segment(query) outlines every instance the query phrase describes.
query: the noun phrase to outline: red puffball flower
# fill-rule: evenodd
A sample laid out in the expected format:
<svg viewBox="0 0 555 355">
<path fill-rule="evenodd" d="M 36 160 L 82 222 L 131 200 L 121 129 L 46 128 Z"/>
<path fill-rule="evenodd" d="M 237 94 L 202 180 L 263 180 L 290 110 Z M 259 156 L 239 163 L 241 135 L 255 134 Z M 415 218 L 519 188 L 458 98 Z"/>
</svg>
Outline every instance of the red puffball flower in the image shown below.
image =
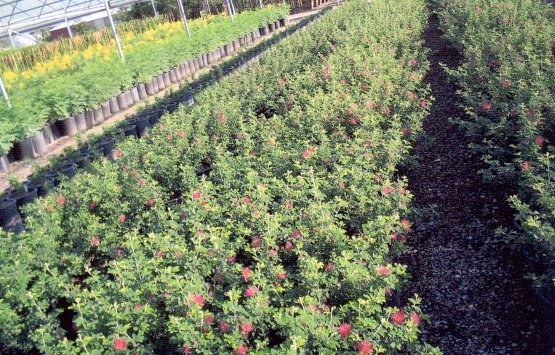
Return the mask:
<svg viewBox="0 0 555 355">
<path fill-rule="evenodd" d="M 245 267 L 242 272 L 242 275 L 245 281 L 249 281 L 248 280 L 251 276 L 251 271 L 249 267 Z"/>
<path fill-rule="evenodd" d="M 402 133 L 405 135 L 407 135 L 413 132 L 413 130 L 409 128 L 403 128 Z"/>
<path fill-rule="evenodd" d="M 228 257 L 228 261 L 231 262 L 235 262 L 236 258 L 235 255 L 232 255 Z"/>
<path fill-rule="evenodd" d="M 338 332 L 340 333 L 343 338 L 345 338 L 349 335 L 351 331 L 351 327 L 350 325 L 346 323 L 342 323 L 338 328 Z"/>
<path fill-rule="evenodd" d="M 117 149 L 119 150 L 115 150 L 113 153 L 113 154 L 115 158 L 119 158 L 121 155 L 121 150 Z"/>
<path fill-rule="evenodd" d="M 249 333 L 253 331 L 253 325 L 250 323 L 244 323 L 241 325 L 241 329 L 244 334 Z"/>
<path fill-rule="evenodd" d="M 290 250 L 293 248 L 293 244 L 289 241 L 288 240 L 285 244 L 285 249 Z"/>
<path fill-rule="evenodd" d="M 281 79 L 281 77 L 278 81 L 280 85 L 284 86 L 286 85 L 286 81 L 285 79 Z"/>
<path fill-rule="evenodd" d="M 179 131 L 178 132 L 178 136 L 181 138 L 185 137 L 184 136 L 184 132 L 181 130 Z"/>
<path fill-rule="evenodd" d="M 379 266 L 377 270 L 378 275 L 389 275 L 391 273 L 390 269 L 386 266 Z"/>
<path fill-rule="evenodd" d="M 269 256 L 273 256 L 272 257 L 276 255 L 277 253 L 277 251 L 273 249 L 270 249 L 268 252 Z"/>
<path fill-rule="evenodd" d="M 113 345 L 114 349 L 119 351 L 124 350 L 127 348 L 127 341 L 124 339 L 120 337 L 119 337 L 114 340 Z"/>
<path fill-rule="evenodd" d="M 373 352 L 373 348 L 372 343 L 371 343 L 367 341 L 362 341 L 358 344 L 357 349 L 360 354 L 370 354 Z"/>
<path fill-rule="evenodd" d="M 287 201 L 285 203 L 286 208 L 293 208 L 293 202 Z"/>
<path fill-rule="evenodd" d="M 192 195 L 192 199 L 199 199 L 201 198 L 201 194 L 200 191 L 196 190 L 198 191 L 193 191 Z"/>
<path fill-rule="evenodd" d="M 280 279 L 284 280 L 287 276 L 287 273 L 286 272 L 282 272 L 277 275 L 279 279 Z"/>
<path fill-rule="evenodd" d="M 96 205 L 94 202 L 90 202 L 88 206 L 89 206 L 90 209 L 94 209 L 96 206 Z"/>
<path fill-rule="evenodd" d="M 292 237 L 296 239 L 299 239 L 301 235 L 300 231 L 297 229 L 295 229 L 292 233 Z"/>
<path fill-rule="evenodd" d="M 536 139 L 536 143 L 539 145 L 543 145 L 544 141 L 544 138 L 541 136 L 537 136 Z"/>
<path fill-rule="evenodd" d="M 100 240 L 97 236 L 93 236 L 95 237 L 92 237 L 91 241 L 91 245 L 94 247 L 96 247 L 100 245 Z"/>
<path fill-rule="evenodd" d="M 160 258 L 163 258 L 165 255 L 165 253 L 161 251 L 157 252 L 156 256 Z"/>
<path fill-rule="evenodd" d="M 118 219 L 120 223 L 124 223 L 126 221 L 126 217 L 124 215 L 120 215 L 118 218 Z"/>
<path fill-rule="evenodd" d="M 383 187 L 382 189 L 382 193 L 384 194 L 388 194 L 392 192 L 394 189 L 390 187 Z"/>
<path fill-rule="evenodd" d="M 258 291 L 258 288 L 254 286 L 250 287 L 245 290 L 245 296 L 248 297 L 254 297 Z"/>
<path fill-rule="evenodd" d="M 138 182 L 139 185 L 144 185 L 145 184 L 145 180 L 143 179 L 139 179 Z"/>
<path fill-rule="evenodd" d="M 397 311 L 392 317 L 392 321 L 396 324 L 402 324 L 405 320 L 405 316 L 402 310 Z"/>
<path fill-rule="evenodd" d="M 482 109 L 486 110 L 490 110 L 492 107 L 492 105 L 490 103 L 486 102 L 485 101 L 482 105 Z"/>
<path fill-rule="evenodd" d="M 246 355 L 248 352 L 248 348 L 244 345 L 242 345 L 234 350 L 234 354 L 237 355 Z"/>
<path fill-rule="evenodd" d="M 423 99 L 420 103 L 420 106 L 423 108 L 425 108 L 427 105 L 426 101 L 424 100 Z"/>
<path fill-rule="evenodd" d="M 214 323 L 214 318 L 211 316 L 205 316 L 203 320 L 205 323 L 210 325 Z"/>
<path fill-rule="evenodd" d="M 403 219 L 401 222 L 403 226 L 407 229 L 409 229 L 411 226 L 410 221 L 407 219 Z"/>
<path fill-rule="evenodd" d="M 66 200 L 64 197 L 60 196 L 61 197 L 58 197 L 56 201 L 57 201 L 57 203 L 61 205 L 65 204 Z"/>
<path fill-rule="evenodd" d="M 303 157 L 306 159 L 310 158 L 312 153 L 310 150 L 306 150 L 308 151 L 303 152 Z"/>
<path fill-rule="evenodd" d="M 332 264 L 326 264 L 325 266 L 325 270 L 328 271 L 332 271 L 334 267 Z"/>
<path fill-rule="evenodd" d="M 527 161 L 523 163 L 521 167 L 522 171 L 524 171 L 528 170 L 531 166 L 531 164 Z"/>
<path fill-rule="evenodd" d="M 230 327 L 228 323 L 224 321 L 221 321 L 219 324 L 219 328 L 220 332 L 224 333 L 228 331 Z"/>
<path fill-rule="evenodd" d="M 390 236 L 392 240 L 397 240 L 398 238 L 397 234 L 393 233 L 394 234 L 390 234 L 392 235 Z"/>
<path fill-rule="evenodd" d="M 191 347 L 189 346 L 184 346 L 183 348 L 183 352 L 181 352 L 185 355 L 190 353 L 191 349 Z"/>
<path fill-rule="evenodd" d="M 252 202 L 250 198 L 249 197 L 245 197 L 244 199 L 244 203 L 246 204 L 250 204 Z"/>
<path fill-rule="evenodd" d="M 259 237 L 257 237 L 253 240 L 252 245 L 255 249 L 256 248 L 260 247 L 261 243 L 261 238 Z"/>
<path fill-rule="evenodd" d="M 146 206 L 153 206 L 155 202 L 155 200 L 153 199 L 149 199 L 146 204 L 148 205 Z"/>
<path fill-rule="evenodd" d="M 421 322 L 421 318 L 418 313 L 413 312 L 411 316 L 411 321 L 417 325 L 419 325 Z"/>
<path fill-rule="evenodd" d="M 192 294 L 189 297 L 190 301 L 200 306 L 201 307 L 203 307 L 205 303 L 204 297 L 202 295 Z"/>
</svg>

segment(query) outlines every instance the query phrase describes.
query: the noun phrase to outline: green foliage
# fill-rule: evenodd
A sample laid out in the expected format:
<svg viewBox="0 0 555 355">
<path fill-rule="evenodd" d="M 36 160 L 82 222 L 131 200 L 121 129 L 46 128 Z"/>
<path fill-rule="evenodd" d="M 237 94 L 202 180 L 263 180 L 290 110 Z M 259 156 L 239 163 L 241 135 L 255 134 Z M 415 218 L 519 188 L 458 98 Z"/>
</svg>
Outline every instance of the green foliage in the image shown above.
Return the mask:
<svg viewBox="0 0 555 355">
<path fill-rule="evenodd" d="M 0 236 L 0 317 L 9 319 L 0 330 L 4 349 L 50 353 L 109 353 L 121 347 L 137 353 L 243 353 L 351 353 L 361 351 L 361 344 L 370 345 L 376 353 L 435 353 L 439 351 L 418 342 L 419 297 L 395 306 L 391 297 L 406 274 L 406 266 L 391 262 L 390 256 L 403 249 L 410 222 L 405 218 L 411 196 L 403 179 L 397 177 L 396 166 L 408 152 L 412 132 L 418 132 L 428 108 L 421 105 L 430 91 L 421 81 L 428 68 L 421 38 L 427 16 L 423 1 L 405 0 L 397 1 L 351 1 L 324 16 L 305 31 L 282 41 L 247 71 L 234 74 L 195 97 L 196 103 L 162 119 L 145 140 L 128 140 L 118 145 L 114 161 L 101 160 L 28 209 L 24 234 Z M 61 325 L 58 316 L 70 312 L 72 325 Z M 212 169 L 205 174 L 199 173 L 206 164 Z"/>
</svg>

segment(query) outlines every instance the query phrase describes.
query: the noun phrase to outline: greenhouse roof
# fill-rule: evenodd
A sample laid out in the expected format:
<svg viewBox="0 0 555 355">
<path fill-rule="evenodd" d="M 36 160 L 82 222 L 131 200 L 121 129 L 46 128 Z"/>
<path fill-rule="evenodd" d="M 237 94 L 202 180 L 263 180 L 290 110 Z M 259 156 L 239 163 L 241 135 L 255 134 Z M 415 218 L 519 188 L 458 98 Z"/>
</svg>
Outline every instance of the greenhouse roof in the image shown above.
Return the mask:
<svg viewBox="0 0 555 355">
<path fill-rule="evenodd" d="M 0 0 L 0 24 L 3 26 L 0 30 L 0 36 L 7 34 L 8 30 L 13 31 L 23 31 L 40 28 L 58 22 L 65 18 L 73 18 L 97 12 L 104 9 L 104 0 Z M 113 0 L 109 2 L 110 7 L 116 8 L 137 2 L 141 2 L 146 0 Z"/>
</svg>

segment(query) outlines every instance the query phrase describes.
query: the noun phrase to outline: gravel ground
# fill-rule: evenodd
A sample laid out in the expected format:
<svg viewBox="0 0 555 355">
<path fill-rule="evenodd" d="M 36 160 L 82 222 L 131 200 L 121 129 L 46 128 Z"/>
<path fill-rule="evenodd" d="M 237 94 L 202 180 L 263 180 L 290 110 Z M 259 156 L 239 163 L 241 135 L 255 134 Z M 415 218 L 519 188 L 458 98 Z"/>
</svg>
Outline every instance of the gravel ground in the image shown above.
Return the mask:
<svg viewBox="0 0 555 355">
<path fill-rule="evenodd" d="M 540 340 L 544 331 L 537 318 L 536 301 L 528 282 L 523 278 L 526 271 L 521 258 L 510 250 L 509 245 L 494 233 L 497 226 L 510 225 L 512 214 L 505 201 L 508 193 L 483 184 L 478 172 L 481 166 L 479 157 L 474 156 L 467 147 L 468 141 L 461 129 L 448 121 L 449 117 L 464 117 L 464 113 L 458 108 L 462 100 L 456 95 L 456 88 L 441 68 L 439 62 L 455 68 L 459 60 L 458 55 L 441 36 L 437 26 L 437 16 L 431 15 L 428 30 L 425 35 L 427 44 L 432 51 L 430 56 L 431 70 L 427 78 L 435 100 L 431 114 L 424 123 L 425 134 L 419 139 L 413 152 L 420 162 L 419 166 L 407 172 L 410 187 L 415 197 L 413 203 L 415 207 L 426 211 L 416 223 L 409 237 L 410 252 L 402 261 L 408 264 L 412 279 L 407 286 L 406 293 L 416 293 L 423 298 L 423 310 L 431 319 L 423 326 L 422 340 L 437 346 L 446 354 L 548 354 Z"/>
</svg>

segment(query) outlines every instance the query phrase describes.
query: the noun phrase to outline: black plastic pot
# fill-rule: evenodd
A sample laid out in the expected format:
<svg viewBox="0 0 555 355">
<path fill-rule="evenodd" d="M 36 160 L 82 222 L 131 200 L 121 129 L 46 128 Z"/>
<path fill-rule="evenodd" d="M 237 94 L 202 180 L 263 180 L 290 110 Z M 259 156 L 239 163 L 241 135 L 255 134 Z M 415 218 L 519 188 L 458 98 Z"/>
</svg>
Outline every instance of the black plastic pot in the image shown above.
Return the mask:
<svg viewBox="0 0 555 355">
<path fill-rule="evenodd" d="M 149 129 L 150 131 L 151 126 L 148 115 L 144 115 L 136 118 L 131 122 L 136 126 L 136 130 L 139 137 L 146 137 L 148 134 Z"/>
<path fill-rule="evenodd" d="M 166 86 L 163 77 L 162 73 L 161 75 L 157 76 L 158 91 L 164 90 Z"/>
<path fill-rule="evenodd" d="M 21 217 L 18 209 L 15 200 L 11 199 L 0 201 L 0 227 L 8 232 L 19 233 L 23 231 L 23 227 Z"/>
<path fill-rule="evenodd" d="M 52 177 L 48 177 L 48 176 L 41 180 L 31 180 L 28 185 L 28 188 L 35 188 L 37 192 L 37 196 L 39 197 L 43 197 L 47 195 L 49 189 L 53 187 L 55 183 L 55 179 Z"/>
<path fill-rule="evenodd" d="M 139 136 L 137 134 L 137 130 L 135 125 L 133 124 L 131 124 L 127 126 L 123 128 L 123 129 L 125 136 L 130 136 L 135 137 Z"/>
<path fill-rule="evenodd" d="M 94 125 L 97 125 L 103 122 L 104 121 L 104 117 L 102 109 L 102 107 L 98 107 L 92 111 L 93 113 L 93 119 Z"/>
<path fill-rule="evenodd" d="M 42 128 L 40 132 L 41 132 L 47 145 L 52 143 L 55 140 L 51 125 L 49 125 L 49 124 Z"/>
<path fill-rule="evenodd" d="M 260 27 L 259 30 L 261 36 L 264 36 L 268 34 L 268 30 L 267 26 L 262 26 L 264 27 Z"/>
<path fill-rule="evenodd" d="M 87 124 L 84 113 L 80 113 L 74 116 L 77 130 L 79 131 L 83 131 L 87 130 Z"/>
<path fill-rule="evenodd" d="M 134 87 L 130 89 L 130 93 L 132 100 L 133 103 L 136 104 L 140 102 L 141 100 L 139 94 L 138 88 L 136 87 Z"/>
<path fill-rule="evenodd" d="M 174 69 L 171 69 L 168 73 L 170 82 L 173 83 L 179 82 L 178 81 L 178 80 Z"/>
<path fill-rule="evenodd" d="M 111 138 L 105 138 L 98 145 L 99 149 L 98 151 L 102 153 L 103 156 L 109 157 L 115 145 L 115 140 Z"/>
<path fill-rule="evenodd" d="M 164 72 L 162 75 L 163 80 L 165 88 L 171 86 L 172 82 L 171 82 L 169 73 L 168 72 Z"/>
<path fill-rule="evenodd" d="M 87 129 L 89 129 L 93 127 L 94 125 L 94 111 L 92 110 L 88 110 L 90 111 L 86 111 L 84 115 Z"/>
<path fill-rule="evenodd" d="M 47 152 L 48 151 L 46 142 L 43 134 L 42 131 L 37 131 L 31 138 L 32 143 L 35 155 L 41 156 Z"/>
<path fill-rule="evenodd" d="M 149 95 L 153 95 L 157 93 L 155 82 L 155 79 L 153 79 L 151 80 L 145 84 L 146 93 Z"/>
<path fill-rule="evenodd" d="M 194 97 L 193 93 L 192 92 L 188 92 L 183 95 L 183 102 L 187 105 L 191 106 L 195 104 Z"/>
<path fill-rule="evenodd" d="M 272 23 L 268 24 L 268 26 L 269 32 L 273 32 L 275 30 L 274 23 Z"/>
<path fill-rule="evenodd" d="M 11 199 L 15 200 L 17 207 L 20 208 L 27 204 L 28 204 L 32 202 L 36 199 L 38 198 L 37 189 L 33 187 L 29 188 L 28 187 L 28 191 L 22 192 L 15 192 L 10 195 L 10 199 Z"/>
<path fill-rule="evenodd" d="M 77 168 L 76 164 L 72 163 L 65 165 L 59 170 L 61 176 L 62 175 L 63 175 L 70 179 L 75 176 L 77 172 Z"/>
<path fill-rule="evenodd" d="M 125 95 L 127 99 L 128 107 L 132 107 L 134 105 L 134 101 L 131 92 L 131 90 L 127 90 L 125 93 Z"/>
<path fill-rule="evenodd" d="M 74 161 L 78 168 L 84 168 L 89 164 L 90 160 L 90 156 L 88 155 L 81 155 L 74 159 L 76 160 Z"/>
</svg>

